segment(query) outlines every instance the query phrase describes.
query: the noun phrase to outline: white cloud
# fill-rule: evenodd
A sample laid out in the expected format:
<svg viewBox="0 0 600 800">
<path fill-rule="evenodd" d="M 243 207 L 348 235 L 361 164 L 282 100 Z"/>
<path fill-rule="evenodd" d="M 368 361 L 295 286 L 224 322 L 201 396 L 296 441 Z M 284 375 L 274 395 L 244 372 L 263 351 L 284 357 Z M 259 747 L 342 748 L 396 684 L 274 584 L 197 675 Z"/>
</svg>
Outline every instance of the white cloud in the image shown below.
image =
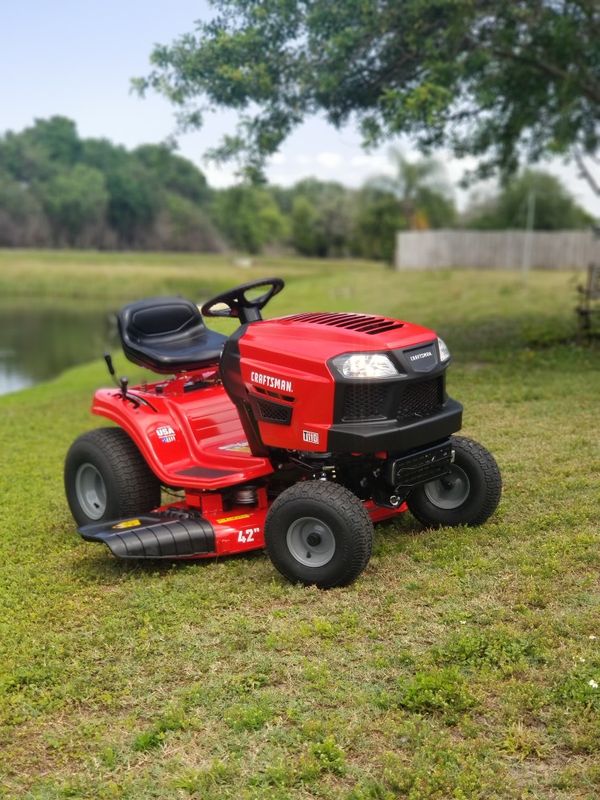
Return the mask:
<svg viewBox="0 0 600 800">
<path fill-rule="evenodd" d="M 316 159 L 318 165 L 327 169 L 335 169 L 341 166 L 342 162 L 342 158 L 340 154 L 329 151 L 322 151 L 317 154 Z"/>
<path fill-rule="evenodd" d="M 269 170 L 267 174 L 270 183 L 282 186 L 290 186 L 307 177 L 311 176 L 310 171 L 296 170 L 287 171 L 285 170 L 281 171 Z"/>
<path fill-rule="evenodd" d="M 211 163 L 208 163 L 202 166 L 202 170 L 210 186 L 217 188 L 225 188 L 233 185 L 239 182 L 238 176 L 236 176 L 234 168 L 223 166 L 217 166 Z"/>
<path fill-rule="evenodd" d="M 307 166 L 313 163 L 313 158 L 306 154 L 297 154 L 294 159 L 296 163 L 302 166 Z"/>
<path fill-rule="evenodd" d="M 269 160 L 271 164 L 277 166 L 285 164 L 288 160 L 284 154 L 278 152 L 272 155 Z"/>
<path fill-rule="evenodd" d="M 381 171 L 389 172 L 393 170 L 393 167 L 388 158 L 381 154 L 362 154 L 354 156 L 350 160 L 350 165 L 355 168 L 383 172 Z"/>
</svg>

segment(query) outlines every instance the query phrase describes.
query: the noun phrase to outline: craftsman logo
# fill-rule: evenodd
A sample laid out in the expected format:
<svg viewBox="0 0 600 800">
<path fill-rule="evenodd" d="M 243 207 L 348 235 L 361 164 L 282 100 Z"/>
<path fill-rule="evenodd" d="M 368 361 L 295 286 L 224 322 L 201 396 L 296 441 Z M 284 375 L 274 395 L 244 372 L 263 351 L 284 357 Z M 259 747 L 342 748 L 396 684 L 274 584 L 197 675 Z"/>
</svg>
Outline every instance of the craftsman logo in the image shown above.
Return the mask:
<svg viewBox="0 0 600 800">
<path fill-rule="evenodd" d="M 292 382 L 278 377 L 275 377 L 252 371 L 250 377 L 252 382 L 261 386 L 282 391 L 290 394 L 293 390 Z"/>
<path fill-rule="evenodd" d="M 422 359 L 433 356 L 433 352 L 431 351 L 425 351 L 427 352 L 420 353 L 413 355 L 409 356 L 411 361 L 416 361 Z"/>
<path fill-rule="evenodd" d="M 319 445 L 320 441 L 319 433 L 307 430 L 303 430 L 302 433 L 303 437 L 303 441 L 312 444 Z"/>
<path fill-rule="evenodd" d="M 173 428 L 168 425 L 164 425 L 166 426 L 161 426 L 156 429 L 156 434 L 162 443 L 169 443 L 174 442 L 176 438 L 176 434 Z"/>
</svg>

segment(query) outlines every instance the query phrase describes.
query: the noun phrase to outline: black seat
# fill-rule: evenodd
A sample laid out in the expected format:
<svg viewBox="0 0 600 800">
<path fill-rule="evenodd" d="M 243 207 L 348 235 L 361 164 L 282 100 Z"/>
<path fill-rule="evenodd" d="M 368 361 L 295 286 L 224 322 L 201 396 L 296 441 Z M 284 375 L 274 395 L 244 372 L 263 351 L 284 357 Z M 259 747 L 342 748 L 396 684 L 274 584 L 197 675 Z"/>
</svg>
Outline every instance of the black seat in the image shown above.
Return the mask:
<svg viewBox="0 0 600 800">
<path fill-rule="evenodd" d="M 227 337 L 205 327 L 199 308 L 193 303 L 180 297 L 160 297 L 138 301 L 127 305 L 118 314 L 119 331 L 124 351 L 129 360 L 159 373 L 172 373 L 203 368 L 219 361 L 222 349 Z"/>
</svg>

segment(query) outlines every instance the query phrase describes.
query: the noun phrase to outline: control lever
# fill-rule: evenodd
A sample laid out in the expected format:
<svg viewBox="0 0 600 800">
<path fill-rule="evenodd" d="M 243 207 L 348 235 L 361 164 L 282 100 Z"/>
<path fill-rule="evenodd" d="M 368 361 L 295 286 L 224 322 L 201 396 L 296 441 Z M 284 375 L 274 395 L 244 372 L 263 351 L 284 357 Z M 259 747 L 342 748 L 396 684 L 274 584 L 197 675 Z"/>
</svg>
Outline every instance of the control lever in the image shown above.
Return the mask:
<svg viewBox="0 0 600 800">
<path fill-rule="evenodd" d="M 155 407 L 146 399 L 134 394 L 128 394 L 128 379 L 125 375 L 117 380 L 114 367 L 110 353 L 105 352 L 104 357 L 109 373 L 111 376 L 114 383 L 120 390 L 123 399 L 132 402 L 136 408 L 142 404 L 149 407 L 154 411 L 156 411 Z"/>
<path fill-rule="evenodd" d="M 113 363 L 111 354 L 108 352 L 104 352 L 104 359 L 109 373 L 112 379 L 116 386 L 120 385 L 116 378 L 116 375 Z"/>
</svg>

